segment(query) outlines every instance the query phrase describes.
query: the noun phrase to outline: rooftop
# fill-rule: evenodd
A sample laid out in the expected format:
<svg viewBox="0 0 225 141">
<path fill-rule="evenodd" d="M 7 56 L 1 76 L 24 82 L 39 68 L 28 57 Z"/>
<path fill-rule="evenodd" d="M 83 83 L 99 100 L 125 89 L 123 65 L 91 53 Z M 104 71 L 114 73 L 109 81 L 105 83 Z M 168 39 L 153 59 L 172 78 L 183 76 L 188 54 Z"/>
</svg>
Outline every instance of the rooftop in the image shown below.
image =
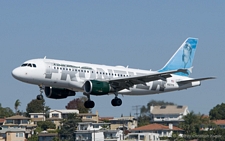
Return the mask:
<svg viewBox="0 0 225 141">
<path fill-rule="evenodd" d="M 184 131 L 182 129 L 175 126 L 174 125 L 172 129 L 169 128 L 169 126 L 167 126 L 159 124 L 153 123 L 155 124 L 151 124 L 139 127 L 136 128 L 131 130 L 132 131 L 146 131 L 161 130 L 167 130 L 180 131 Z"/>
<path fill-rule="evenodd" d="M 213 122 L 217 125 L 225 125 L 225 120 L 213 120 Z"/>
<path fill-rule="evenodd" d="M 0 123 L 4 123 L 5 119 L 3 118 L 4 119 L 0 119 Z"/>
<path fill-rule="evenodd" d="M 73 113 L 78 113 L 79 115 L 79 110 L 74 109 L 74 110 L 69 109 L 67 110 L 50 110 L 50 114 L 52 112 L 56 112 L 54 111 L 59 112 L 64 114 Z"/>
<path fill-rule="evenodd" d="M 172 105 L 164 105 L 162 106 L 153 106 L 153 108 L 151 112 L 153 114 L 179 114 L 184 113 L 184 112 L 187 108 L 187 106 Z"/>
<path fill-rule="evenodd" d="M 6 120 L 10 119 L 14 120 L 15 119 L 25 119 L 29 120 L 30 118 L 18 115 L 17 115 L 10 117 L 6 118 Z"/>
</svg>

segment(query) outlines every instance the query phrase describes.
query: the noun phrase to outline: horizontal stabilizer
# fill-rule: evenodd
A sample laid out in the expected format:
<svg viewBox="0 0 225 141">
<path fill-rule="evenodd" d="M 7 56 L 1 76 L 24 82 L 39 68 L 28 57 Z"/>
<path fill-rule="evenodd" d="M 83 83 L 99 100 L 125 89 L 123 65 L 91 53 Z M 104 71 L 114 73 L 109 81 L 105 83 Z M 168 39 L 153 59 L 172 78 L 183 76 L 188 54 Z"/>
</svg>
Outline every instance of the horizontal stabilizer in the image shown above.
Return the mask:
<svg viewBox="0 0 225 141">
<path fill-rule="evenodd" d="M 201 78 L 195 79 L 185 80 L 177 81 L 178 84 L 183 84 L 197 81 L 201 81 L 211 79 L 215 79 L 217 77 L 204 77 L 206 78 Z"/>
</svg>

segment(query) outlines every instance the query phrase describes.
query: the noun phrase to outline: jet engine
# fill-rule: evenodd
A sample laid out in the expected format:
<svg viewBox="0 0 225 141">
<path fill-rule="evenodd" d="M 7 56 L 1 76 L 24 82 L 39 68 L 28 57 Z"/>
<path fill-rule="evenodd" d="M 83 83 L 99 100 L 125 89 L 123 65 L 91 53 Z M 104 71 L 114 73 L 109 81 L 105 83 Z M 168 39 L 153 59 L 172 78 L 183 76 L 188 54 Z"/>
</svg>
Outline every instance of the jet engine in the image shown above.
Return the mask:
<svg viewBox="0 0 225 141">
<path fill-rule="evenodd" d="M 104 82 L 95 80 L 90 80 L 86 81 L 84 85 L 84 89 L 85 93 L 89 94 L 98 95 L 103 95 L 108 94 L 111 90 L 111 88 L 108 82 Z"/>
<path fill-rule="evenodd" d="M 59 88 L 45 87 L 45 93 L 46 97 L 54 99 L 60 99 L 67 98 L 69 96 L 75 96 L 76 93 L 73 91 L 66 89 Z"/>
</svg>

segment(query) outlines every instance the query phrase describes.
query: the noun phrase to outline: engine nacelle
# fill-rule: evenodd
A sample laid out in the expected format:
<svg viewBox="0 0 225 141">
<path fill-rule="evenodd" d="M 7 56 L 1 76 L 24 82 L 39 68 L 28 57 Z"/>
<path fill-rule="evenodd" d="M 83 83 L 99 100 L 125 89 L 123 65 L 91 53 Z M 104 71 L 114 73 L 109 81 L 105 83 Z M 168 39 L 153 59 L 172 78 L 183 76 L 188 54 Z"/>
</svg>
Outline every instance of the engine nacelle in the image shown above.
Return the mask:
<svg viewBox="0 0 225 141">
<path fill-rule="evenodd" d="M 76 93 L 73 91 L 67 89 L 55 88 L 49 87 L 45 87 L 45 93 L 46 97 L 54 99 L 60 99 L 67 98 L 69 96 L 75 96 Z"/>
<path fill-rule="evenodd" d="M 84 85 L 84 89 L 85 93 L 89 94 L 98 95 L 104 95 L 109 93 L 111 88 L 108 82 L 104 82 L 95 80 L 89 80 L 87 81 L 86 81 Z"/>
</svg>

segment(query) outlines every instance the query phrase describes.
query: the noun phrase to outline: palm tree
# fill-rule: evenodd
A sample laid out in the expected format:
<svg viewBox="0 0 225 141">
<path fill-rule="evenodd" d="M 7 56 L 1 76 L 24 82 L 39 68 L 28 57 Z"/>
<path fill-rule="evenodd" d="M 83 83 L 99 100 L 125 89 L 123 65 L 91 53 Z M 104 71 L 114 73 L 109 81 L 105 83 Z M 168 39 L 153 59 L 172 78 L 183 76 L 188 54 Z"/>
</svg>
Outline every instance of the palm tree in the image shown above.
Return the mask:
<svg viewBox="0 0 225 141">
<path fill-rule="evenodd" d="M 19 99 L 17 99 L 14 105 L 16 115 L 17 113 L 18 115 L 18 107 L 21 106 L 21 101 L 20 103 Z"/>
</svg>

